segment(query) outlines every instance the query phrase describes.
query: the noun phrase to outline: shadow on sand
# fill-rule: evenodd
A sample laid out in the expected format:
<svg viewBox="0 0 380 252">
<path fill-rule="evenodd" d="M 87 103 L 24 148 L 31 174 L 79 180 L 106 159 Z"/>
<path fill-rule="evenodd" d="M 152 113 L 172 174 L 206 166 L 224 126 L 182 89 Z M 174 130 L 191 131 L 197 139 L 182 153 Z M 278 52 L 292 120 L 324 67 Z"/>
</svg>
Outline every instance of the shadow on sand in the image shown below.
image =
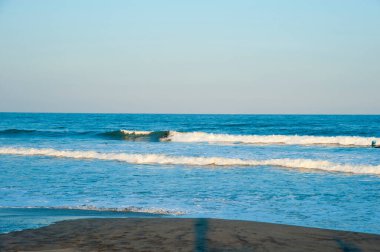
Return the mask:
<svg viewBox="0 0 380 252">
<path fill-rule="evenodd" d="M 207 236 L 208 224 L 208 220 L 203 218 L 199 218 L 201 219 L 197 219 L 194 226 L 195 234 L 195 246 L 194 251 L 198 252 L 202 252 L 207 251 Z"/>
</svg>

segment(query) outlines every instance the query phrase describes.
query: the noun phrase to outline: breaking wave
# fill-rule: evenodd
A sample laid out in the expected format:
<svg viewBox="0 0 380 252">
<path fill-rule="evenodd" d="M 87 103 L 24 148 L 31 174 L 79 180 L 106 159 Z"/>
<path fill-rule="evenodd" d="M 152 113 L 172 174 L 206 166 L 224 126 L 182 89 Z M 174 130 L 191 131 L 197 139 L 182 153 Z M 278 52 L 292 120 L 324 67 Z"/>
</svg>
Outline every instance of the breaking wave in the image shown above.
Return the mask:
<svg viewBox="0 0 380 252">
<path fill-rule="evenodd" d="M 380 138 L 369 137 L 347 136 L 309 136 L 287 135 L 241 135 L 221 134 L 217 134 L 201 132 L 182 132 L 170 131 L 168 137 L 162 140 L 177 142 L 197 142 L 220 143 L 230 143 L 253 144 L 272 144 L 295 145 L 329 145 L 352 146 L 371 146 L 372 141 L 380 142 Z"/>
<path fill-rule="evenodd" d="M 371 146 L 372 141 L 380 142 L 380 138 L 370 137 L 348 136 L 311 136 L 289 135 L 242 135 L 220 134 L 201 132 L 188 132 L 166 131 L 144 131 L 122 130 L 101 133 L 100 135 L 114 139 L 134 141 L 158 141 L 195 143 L 200 142 L 226 144 L 267 144 L 290 145 L 322 145 L 349 146 L 366 147 Z"/>
<path fill-rule="evenodd" d="M 288 145 L 318 145 L 347 146 L 366 147 L 371 146 L 372 141 L 380 142 L 380 138 L 370 137 L 348 136 L 313 136 L 291 135 L 244 135 L 218 134 L 202 132 L 189 132 L 167 131 L 146 131 L 124 130 L 125 129 L 104 132 L 94 131 L 70 131 L 66 130 L 62 131 L 46 130 L 48 131 L 16 129 L 0 130 L 0 136 L 25 137 L 25 136 L 61 137 L 69 136 L 86 137 L 92 137 L 113 140 L 156 142 L 162 141 L 173 142 L 199 143 L 199 142 L 219 144 L 265 144 Z"/>
<path fill-rule="evenodd" d="M 135 164 L 179 165 L 196 166 L 245 166 L 249 167 L 262 166 L 270 166 L 300 169 L 310 169 L 327 171 L 332 172 L 342 172 L 360 174 L 380 174 L 380 165 L 360 165 L 340 164 L 322 160 L 300 159 L 288 159 L 290 158 L 278 159 L 257 160 L 249 159 L 227 158 L 219 157 L 202 157 L 180 156 L 171 156 L 159 154 L 138 154 L 116 153 L 103 153 L 92 151 L 78 151 L 62 150 L 48 149 L 26 148 L 0 148 L 0 154 L 11 155 L 43 156 L 81 159 L 91 159 L 117 161 Z"/>
</svg>

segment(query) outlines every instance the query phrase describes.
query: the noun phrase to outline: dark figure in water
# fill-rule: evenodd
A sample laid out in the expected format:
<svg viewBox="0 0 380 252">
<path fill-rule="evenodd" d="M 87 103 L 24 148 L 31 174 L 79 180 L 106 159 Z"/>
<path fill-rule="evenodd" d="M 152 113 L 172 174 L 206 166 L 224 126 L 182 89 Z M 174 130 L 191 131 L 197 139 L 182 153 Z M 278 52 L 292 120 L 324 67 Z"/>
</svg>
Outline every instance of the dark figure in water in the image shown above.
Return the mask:
<svg viewBox="0 0 380 252">
<path fill-rule="evenodd" d="M 371 147 L 376 148 L 380 148 L 380 144 L 379 147 L 377 144 L 376 146 L 376 142 L 374 139 L 371 144 Z"/>
</svg>

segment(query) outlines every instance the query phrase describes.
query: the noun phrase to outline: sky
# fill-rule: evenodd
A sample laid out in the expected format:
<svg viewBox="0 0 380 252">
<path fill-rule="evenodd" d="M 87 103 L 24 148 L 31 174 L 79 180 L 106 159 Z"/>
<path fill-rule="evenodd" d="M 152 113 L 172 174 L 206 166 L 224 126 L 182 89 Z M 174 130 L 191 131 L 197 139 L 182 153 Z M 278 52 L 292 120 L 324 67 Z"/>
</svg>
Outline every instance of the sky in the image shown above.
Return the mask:
<svg viewBox="0 0 380 252">
<path fill-rule="evenodd" d="M 209 113 L 288 114 L 380 114 L 380 0 L 220 0 L 193 0 L 189 1 L 167 0 L 112 0 L 106 1 L 86 0 L 0 0 L 0 112 L 84 112 L 107 113 Z"/>
</svg>

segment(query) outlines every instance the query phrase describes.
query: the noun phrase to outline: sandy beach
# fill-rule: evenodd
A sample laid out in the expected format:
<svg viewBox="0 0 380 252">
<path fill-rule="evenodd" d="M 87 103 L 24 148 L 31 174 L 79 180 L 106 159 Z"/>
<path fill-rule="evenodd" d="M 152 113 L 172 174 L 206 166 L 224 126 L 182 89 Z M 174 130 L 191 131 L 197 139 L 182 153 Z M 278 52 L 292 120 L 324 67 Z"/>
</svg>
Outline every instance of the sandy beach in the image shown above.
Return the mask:
<svg viewBox="0 0 380 252">
<path fill-rule="evenodd" d="M 255 222 L 214 219 L 150 218 L 135 218 L 117 219 L 89 219 L 62 221 L 39 229 L 14 232 L 0 235 L 0 251 L 58 251 L 62 252 L 81 251 L 380 251 L 380 235 L 339 231 Z"/>
</svg>

